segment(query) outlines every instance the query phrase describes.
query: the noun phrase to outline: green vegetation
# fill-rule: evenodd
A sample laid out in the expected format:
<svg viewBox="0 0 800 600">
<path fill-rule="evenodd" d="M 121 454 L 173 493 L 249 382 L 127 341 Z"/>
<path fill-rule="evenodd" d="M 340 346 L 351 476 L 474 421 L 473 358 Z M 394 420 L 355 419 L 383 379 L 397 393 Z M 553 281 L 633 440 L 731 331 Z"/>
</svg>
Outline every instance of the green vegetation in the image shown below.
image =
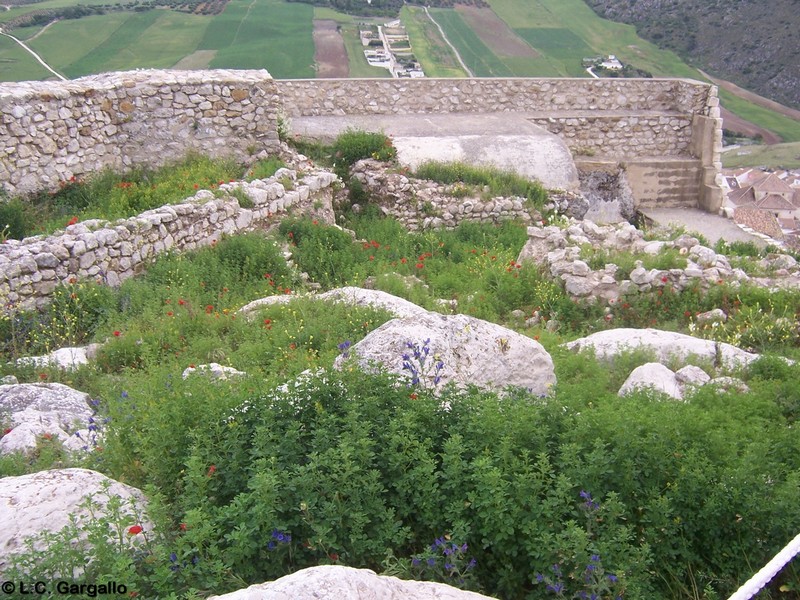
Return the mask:
<svg viewBox="0 0 800 600">
<path fill-rule="evenodd" d="M 728 168 L 767 166 L 775 168 L 795 169 L 800 168 L 800 142 L 767 145 L 750 145 L 727 151 L 722 154 L 723 167 Z"/>
<path fill-rule="evenodd" d="M 722 105 L 739 116 L 772 131 L 781 137 L 784 142 L 800 142 L 800 121 L 781 115 L 773 111 L 751 103 L 738 97 L 723 89 L 719 89 L 719 94 Z"/>
<path fill-rule="evenodd" d="M 451 9 L 436 9 L 428 11 L 442 28 L 448 39 L 458 51 L 462 59 L 471 70 L 475 76 L 484 77 L 513 76 L 513 72 L 503 61 L 492 53 L 463 19 L 459 13 Z"/>
<path fill-rule="evenodd" d="M 751 392 L 722 392 L 709 387 L 693 392 L 685 403 L 642 392 L 620 399 L 615 392 L 632 368 L 648 360 L 644 354 L 629 354 L 606 366 L 589 355 L 573 355 L 559 344 L 580 334 L 624 323 L 688 330 L 695 327 L 694 312 L 724 306 L 743 343 L 797 357 L 800 338 L 785 337 L 781 316 L 798 305 L 798 292 L 720 285 L 676 294 L 665 289 L 626 298 L 608 306 L 615 325 L 611 325 L 602 306 L 573 303 L 563 292 L 561 284 L 531 264 L 516 264 L 527 230 L 514 221 L 495 226 L 467 222 L 452 230 L 411 234 L 396 222 L 367 211 L 344 216 L 361 243 L 340 230 L 307 219 L 286 219 L 273 234 L 224 238 L 214 248 L 161 256 L 143 276 L 128 280 L 117 290 L 78 280 L 60 288 L 53 304 L 41 313 L 20 313 L 0 319 L 4 359 L 72 343 L 106 341 L 95 365 L 68 373 L 3 362 L 21 381 L 60 381 L 90 392 L 97 402 L 99 439 L 86 440 L 92 450 L 83 461 L 69 456 L 51 439 L 24 458 L 0 458 L 0 476 L 79 464 L 148 490 L 153 522 L 133 551 L 128 541 L 143 526 L 137 517 L 126 517 L 118 503 L 53 535 L 43 551 L 31 551 L 5 567 L 4 575 L 17 579 L 20 570 L 47 582 L 74 565 L 98 582 L 115 577 L 141 596 L 192 599 L 279 577 L 312 564 L 342 564 L 390 574 L 435 579 L 511 600 L 549 598 L 546 586 L 560 582 L 569 595 L 613 590 L 616 595 L 668 599 L 692 595 L 725 598 L 797 533 L 800 517 L 794 508 L 800 491 L 800 432 L 792 425 L 800 415 L 799 368 L 767 357 L 743 372 Z M 288 304 L 265 305 L 248 316 L 236 311 L 252 299 L 303 292 L 302 270 L 328 288 L 374 278 L 376 287 L 398 293 L 428 307 L 436 306 L 436 298 L 457 299 L 460 312 L 505 324 L 541 341 L 554 357 L 558 382 L 550 399 L 513 389 L 506 397 L 473 389 L 409 387 L 407 378 L 362 372 L 353 362 L 328 369 L 338 355 L 389 318 L 388 313 L 299 298 Z M 243 378 L 211 383 L 201 375 L 181 379 L 183 368 L 212 361 L 237 368 L 249 374 Z M 800 576 L 790 565 L 764 593 L 771 599 L 799 587 Z M 524 329 L 512 312 L 536 313 L 563 324 L 556 335 L 541 325 Z M 92 533 L 93 549 L 85 551 L 71 542 L 81 530 Z M 654 257 L 660 267 L 677 266 L 680 256 Z M 284 262 L 280 246 L 289 244 L 296 267 Z M 306 369 L 312 373 L 280 387 Z M 718 336 L 721 328 L 699 331 Z"/>
<path fill-rule="evenodd" d="M 45 79 L 52 76 L 33 56 L 11 39 L 5 36 L 0 36 L 0 81 L 23 81 L 31 79 Z"/>
<path fill-rule="evenodd" d="M 480 195 L 488 198 L 500 196 L 516 196 L 524 198 L 540 210 L 547 198 L 547 193 L 539 183 L 510 172 L 491 167 L 480 167 L 458 162 L 447 163 L 434 161 L 430 161 L 422 164 L 416 169 L 415 176 L 422 179 L 426 179 L 448 184 L 465 184 L 469 186 L 480 186 Z"/>
<path fill-rule="evenodd" d="M 279 0 L 232 0 L 221 15 L 214 19 L 198 48 L 218 50 L 211 63 L 210 68 L 267 69 L 275 78 L 312 78 L 314 74 L 314 46 L 312 34 L 313 7 L 300 3 L 290 3 Z"/>
<path fill-rule="evenodd" d="M 200 189 L 214 190 L 221 184 L 241 177 L 244 168 L 231 161 L 209 159 L 201 156 L 191 155 L 179 163 L 158 169 L 139 168 L 122 175 L 110 170 L 103 171 L 85 180 L 74 179 L 64 183 L 56 193 L 42 193 L 25 201 L 14 199 L 0 204 L 0 234 L 5 238 L 21 239 L 26 236 L 52 232 L 78 222 L 93 219 L 113 220 L 132 216 L 149 209 L 180 202 L 193 195 Z M 284 164 L 273 158 L 251 165 L 246 174 L 247 179 L 261 179 L 269 177 Z"/>
<path fill-rule="evenodd" d="M 438 29 L 430 20 L 423 9 L 409 6 L 404 6 L 400 14 L 416 57 L 427 77 L 462 77 L 466 76 L 451 48 L 447 45 Z"/>
</svg>

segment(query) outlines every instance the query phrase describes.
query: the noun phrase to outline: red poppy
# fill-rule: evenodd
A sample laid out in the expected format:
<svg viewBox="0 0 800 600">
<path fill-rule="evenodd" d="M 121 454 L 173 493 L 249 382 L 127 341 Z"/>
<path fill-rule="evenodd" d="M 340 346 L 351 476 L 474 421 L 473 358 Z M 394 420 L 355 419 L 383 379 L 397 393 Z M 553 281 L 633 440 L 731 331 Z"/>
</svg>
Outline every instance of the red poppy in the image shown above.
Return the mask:
<svg viewBox="0 0 800 600">
<path fill-rule="evenodd" d="M 180 523 L 179 527 L 181 531 L 186 531 L 187 529 L 187 524 L 185 523 Z"/>
<path fill-rule="evenodd" d="M 120 337 L 121 333 L 120 331 L 116 330 L 113 333 L 114 336 L 116 337 Z"/>
<path fill-rule="evenodd" d="M 337 553 L 333 552 L 329 554 L 329 558 L 333 561 L 337 561 L 339 560 L 339 556 Z"/>
<path fill-rule="evenodd" d="M 421 262 L 420 262 L 415 265 L 417 267 L 415 268 L 422 269 L 424 266 L 425 265 Z"/>
<path fill-rule="evenodd" d="M 69 280 L 70 285 L 71 284 L 75 284 L 77 280 L 76 279 L 75 277 L 71 277 Z"/>
<path fill-rule="evenodd" d="M 206 314 L 211 314 L 213 311 L 213 305 L 210 305 L 210 304 L 206 306 L 205 309 Z"/>
<path fill-rule="evenodd" d="M 70 226 L 75 224 L 78 223 L 79 220 L 77 216 L 73 216 L 67 223 L 67 226 Z"/>
<path fill-rule="evenodd" d="M 49 376 L 45 373 L 39 373 L 39 378 L 42 380 L 46 380 L 48 377 Z"/>
<path fill-rule="evenodd" d="M 6 435 L 10 433 L 13 429 L 14 428 L 7 428 L 3 430 L 3 435 Z"/>
<path fill-rule="evenodd" d="M 174 311 L 169 311 L 165 314 L 167 314 L 167 316 L 172 317 L 174 313 L 172 312 Z"/>
<path fill-rule="evenodd" d="M 133 535 L 139 534 L 143 531 L 143 527 L 140 525 L 133 525 L 135 526 L 131 526 L 128 530 L 128 534 Z"/>
<path fill-rule="evenodd" d="M 416 400 L 418 397 L 419 396 L 415 393 L 411 393 L 409 397 L 411 398 L 409 399 Z"/>
<path fill-rule="evenodd" d="M 267 318 L 265 319 L 264 320 L 264 324 L 269 325 L 271 324 L 271 319 Z"/>
<path fill-rule="evenodd" d="M 374 255 L 370 255 L 369 258 L 370 261 L 374 261 L 375 258 Z"/>
<path fill-rule="evenodd" d="M 186 301 L 182 299 L 179 299 L 178 303 L 181 307 L 182 306 L 186 304 Z"/>
<path fill-rule="evenodd" d="M 403 264 L 406 264 L 407 263 L 407 259 L 404 257 L 399 261 Z"/>
<path fill-rule="evenodd" d="M 217 469 L 215 465 L 213 463 L 208 469 L 207 473 L 207 477 L 211 477 L 216 471 Z"/>
</svg>

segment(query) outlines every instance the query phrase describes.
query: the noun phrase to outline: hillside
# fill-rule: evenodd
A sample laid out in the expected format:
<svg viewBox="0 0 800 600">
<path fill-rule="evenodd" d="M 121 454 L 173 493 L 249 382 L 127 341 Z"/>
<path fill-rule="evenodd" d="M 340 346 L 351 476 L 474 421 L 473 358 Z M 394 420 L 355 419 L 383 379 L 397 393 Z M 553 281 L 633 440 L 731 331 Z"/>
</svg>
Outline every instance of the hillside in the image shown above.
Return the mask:
<svg viewBox="0 0 800 600">
<path fill-rule="evenodd" d="M 628 0 L 585 0 L 602 17 L 635 25 L 641 36 L 657 44 L 674 50 L 688 61 L 714 74 L 789 106 L 800 108 L 800 45 L 797 41 L 797 26 L 800 19 L 799 2 L 795 0 L 771 0 L 768 11 L 760 0 Z"/>
</svg>

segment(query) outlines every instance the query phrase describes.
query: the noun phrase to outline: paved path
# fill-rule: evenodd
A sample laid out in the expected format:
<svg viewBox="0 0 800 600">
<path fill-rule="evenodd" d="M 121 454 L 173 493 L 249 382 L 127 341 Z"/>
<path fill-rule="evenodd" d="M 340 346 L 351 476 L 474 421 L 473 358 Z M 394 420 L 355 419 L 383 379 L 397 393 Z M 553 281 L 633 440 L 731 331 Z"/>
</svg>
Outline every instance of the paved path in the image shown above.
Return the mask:
<svg viewBox="0 0 800 600">
<path fill-rule="evenodd" d="M 659 208 L 657 209 L 644 209 L 639 211 L 646 217 L 661 225 L 675 224 L 684 227 L 689 233 L 694 232 L 702 234 L 713 246 L 720 238 L 728 242 L 735 241 L 752 242 L 762 249 L 768 244 L 761 237 L 747 233 L 730 219 L 706 212 L 699 209 L 683 208 Z"/>
</svg>

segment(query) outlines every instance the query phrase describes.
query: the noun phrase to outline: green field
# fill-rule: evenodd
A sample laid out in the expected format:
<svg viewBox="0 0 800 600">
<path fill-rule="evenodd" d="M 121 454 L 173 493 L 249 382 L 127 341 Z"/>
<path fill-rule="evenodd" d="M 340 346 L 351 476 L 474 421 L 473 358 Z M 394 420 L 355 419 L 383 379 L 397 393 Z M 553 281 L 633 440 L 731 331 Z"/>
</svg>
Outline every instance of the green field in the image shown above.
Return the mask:
<svg viewBox="0 0 800 600">
<path fill-rule="evenodd" d="M 146 67 L 169 68 L 186 55 L 194 51 L 201 36 L 211 18 L 185 14 L 164 10 L 155 10 L 139 13 L 117 12 L 75 20 L 61 21 L 51 26 L 45 33 L 30 43 L 31 47 L 48 60 L 55 69 L 72 78 L 93 73 Z"/>
<path fill-rule="evenodd" d="M 796 169 L 800 168 L 800 142 L 769 145 L 760 145 L 744 146 L 723 152 L 722 156 L 723 166 L 727 168 L 770 166 L 774 168 Z"/>
<path fill-rule="evenodd" d="M 456 11 L 452 9 L 431 9 L 430 14 L 442 28 L 448 39 L 458 51 L 463 61 L 471 70 L 476 77 L 500 77 L 513 76 L 514 72 L 499 58 L 494 55 Z"/>
<path fill-rule="evenodd" d="M 405 25 L 415 56 L 428 77 L 465 77 L 466 73 L 462 69 L 450 47 L 445 43 L 439 31 L 426 15 L 423 9 L 406 5 L 401 11 L 401 20 Z"/>
<path fill-rule="evenodd" d="M 32 79 L 46 79 L 53 75 L 37 62 L 33 56 L 23 49 L 13 40 L 5 36 L 0 36 L 0 81 L 22 81 Z"/>
<path fill-rule="evenodd" d="M 208 28 L 198 50 L 216 50 L 217 54 L 210 64 L 211 68 L 265 69 L 276 78 L 314 78 L 314 45 L 312 35 L 313 7 L 303 3 L 288 3 L 281 0 L 232 0 L 221 15 L 217 16 Z"/>
</svg>

